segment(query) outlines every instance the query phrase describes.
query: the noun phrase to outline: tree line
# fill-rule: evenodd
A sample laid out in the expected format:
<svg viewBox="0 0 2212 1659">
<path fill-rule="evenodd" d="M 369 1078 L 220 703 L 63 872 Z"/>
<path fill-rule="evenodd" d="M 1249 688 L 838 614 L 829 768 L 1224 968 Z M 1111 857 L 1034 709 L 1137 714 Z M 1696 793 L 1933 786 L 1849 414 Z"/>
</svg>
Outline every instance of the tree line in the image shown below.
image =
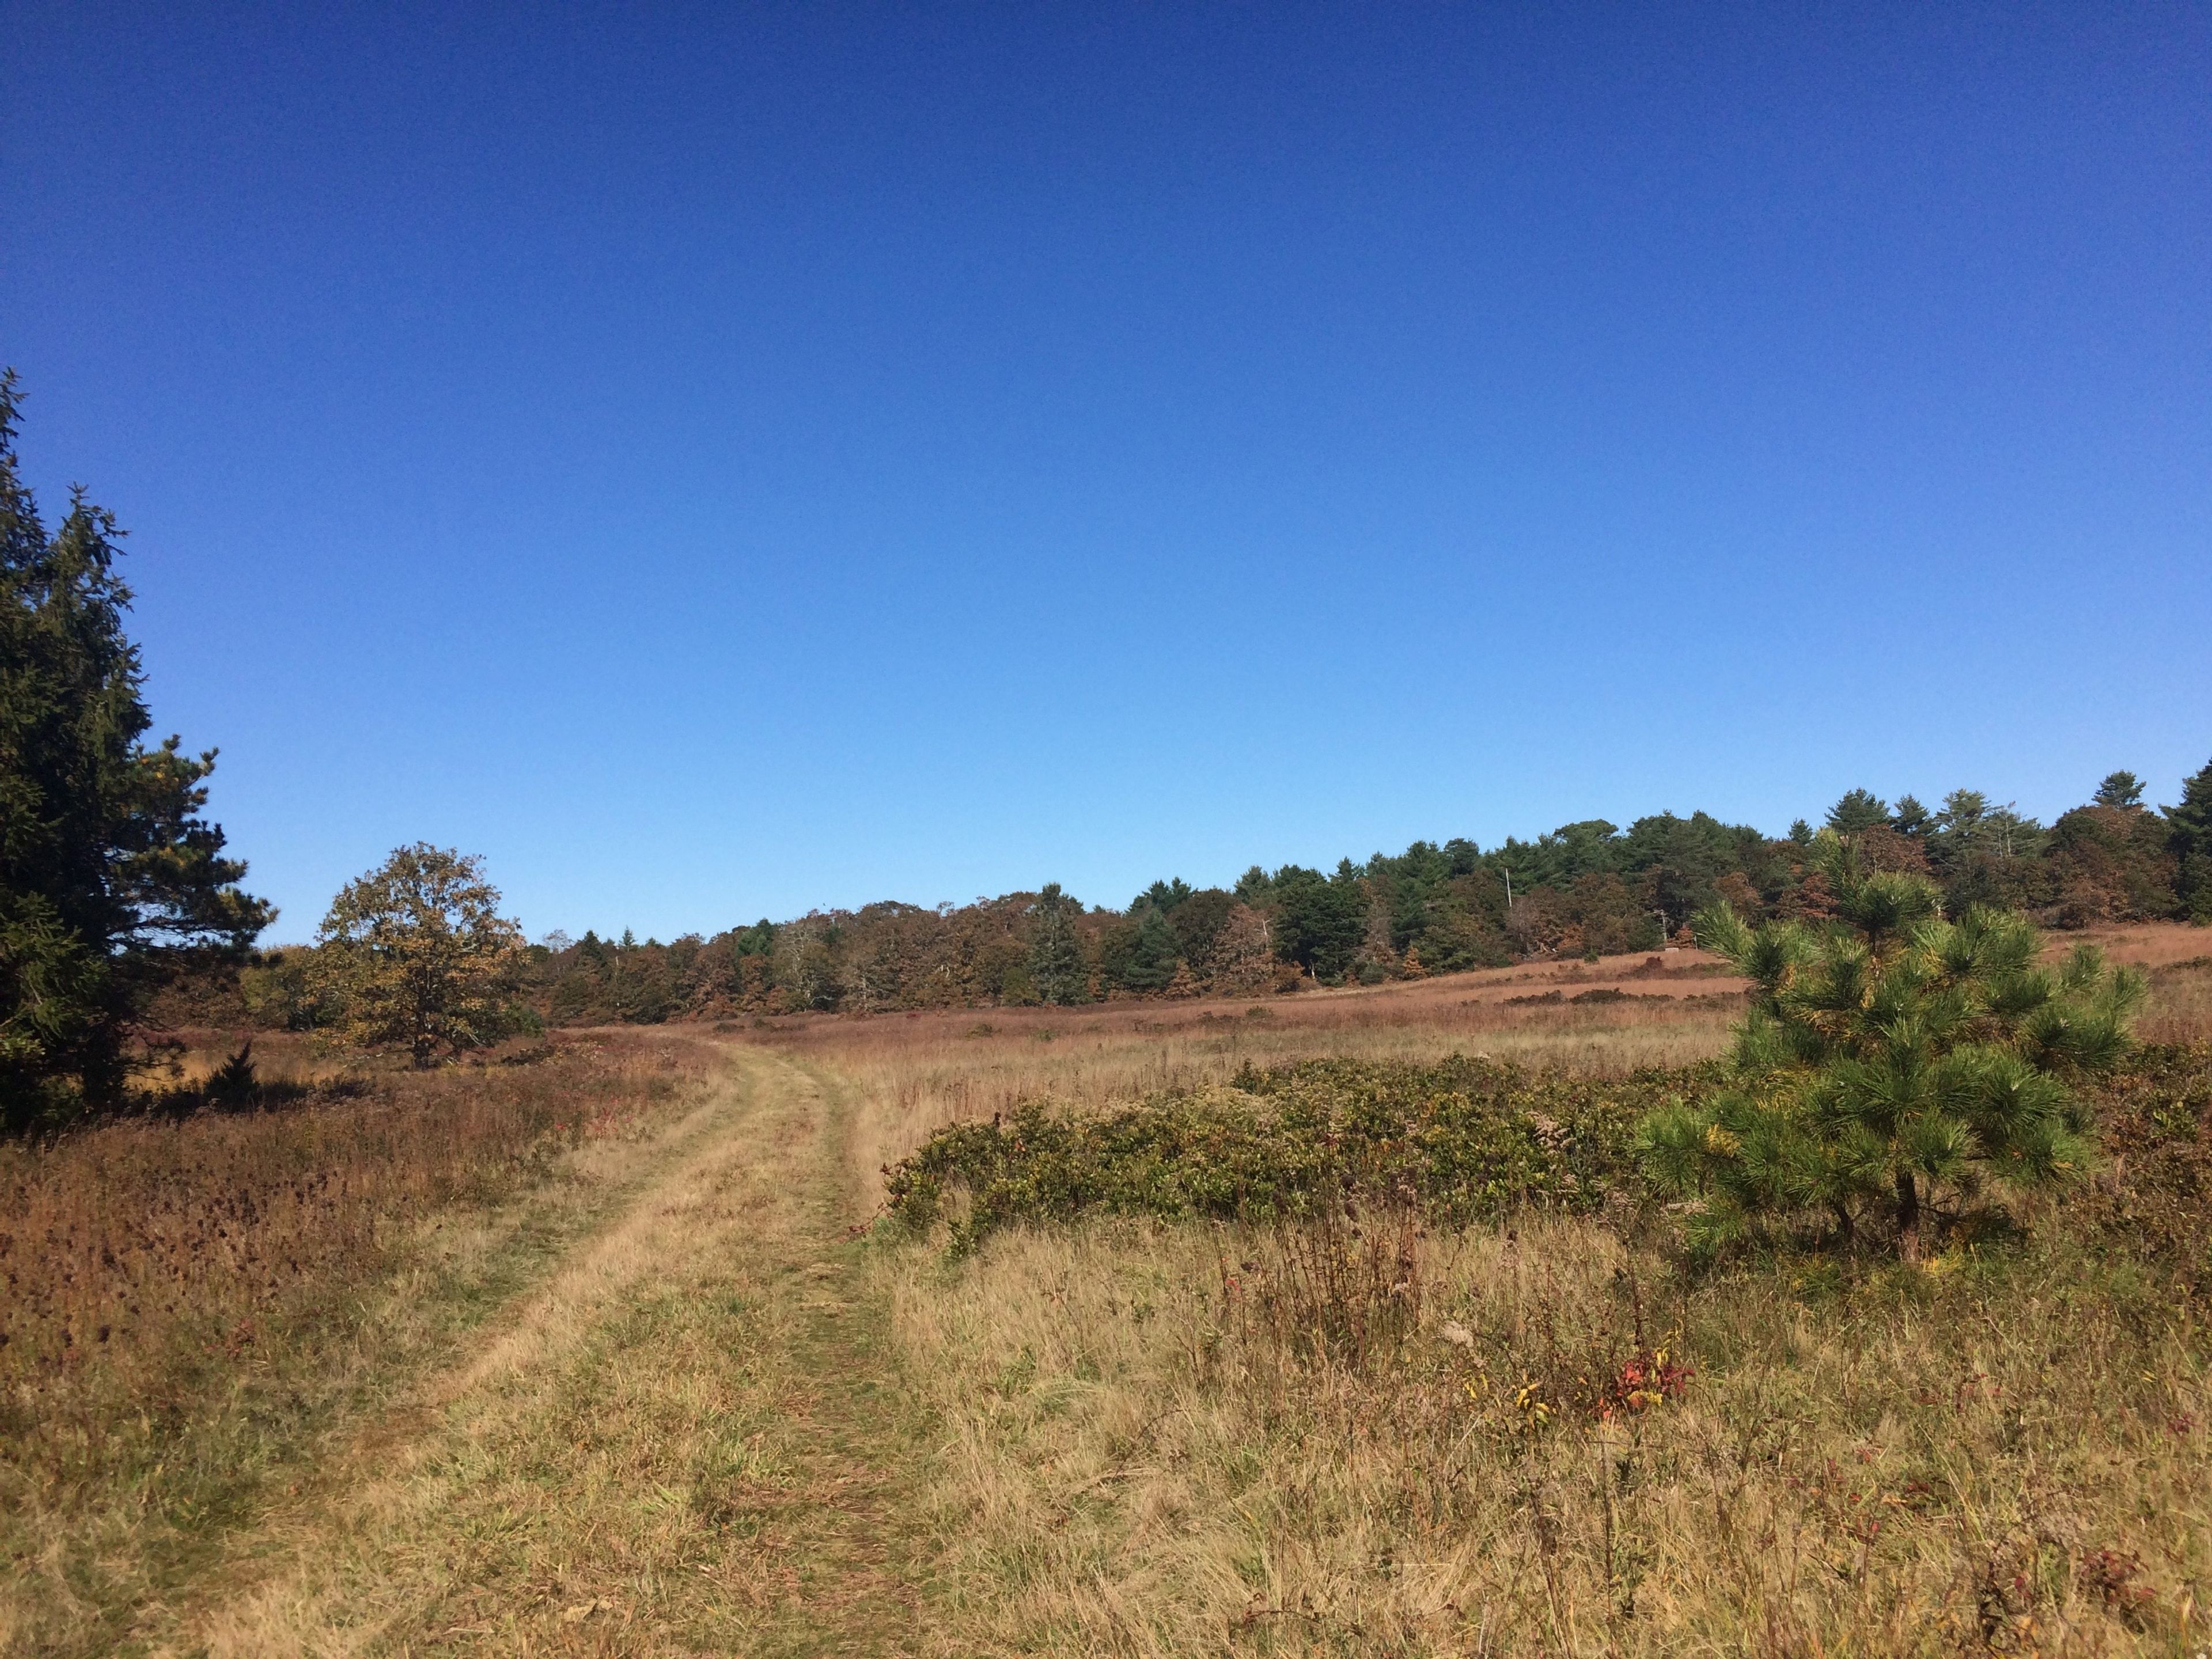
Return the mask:
<svg viewBox="0 0 2212 1659">
<path fill-rule="evenodd" d="M 1970 788 L 1953 792 L 1932 811 L 1907 794 L 1892 804 L 1862 788 L 1845 793 L 1815 827 L 1802 819 L 1780 838 L 1701 812 L 1651 814 L 1624 828 L 1599 818 L 1484 850 L 1468 839 L 1416 842 L 1400 854 L 1341 860 L 1334 869 L 1253 867 L 1231 887 L 1194 888 L 1180 878 L 1156 882 L 1121 908 L 1081 903 L 1054 884 L 956 907 L 885 902 L 663 941 L 554 935 L 526 949 L 516 966 L 518 992 L 553 1024 L 642 1022 L 730 1014 L 1076 1004 L 1119 998 L 1254 994 L 1311 985 L 1372 984 L 1538 957 L 1589 957 L 1650 950 L 1685 939 L 1691 918 L 1718 902 L 1753 924 L 1832 919 L 1841 902 L 1817 845 L 1826 832 L 1846 841 L 1870 869 L 1923 878 L 1953 916 L 1978 907 L 2021 912 L 2062 929 L 2143 920 L 2212 920 L 2212 764 L 2185 781 L 2179 804 L 2154 811 L 2132 774 L 2114 772 L 2089 800 L 2046 826 Z"/>
</svg>

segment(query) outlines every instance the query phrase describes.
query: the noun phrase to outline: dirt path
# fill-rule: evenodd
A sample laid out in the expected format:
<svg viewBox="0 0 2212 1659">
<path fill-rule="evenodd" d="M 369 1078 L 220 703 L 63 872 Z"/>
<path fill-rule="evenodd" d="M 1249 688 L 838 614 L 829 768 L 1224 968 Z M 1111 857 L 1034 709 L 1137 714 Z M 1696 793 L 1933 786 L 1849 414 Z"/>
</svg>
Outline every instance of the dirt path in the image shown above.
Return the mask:
<svg viewBox="0 0 2212 1659">
<path fill-rule="evenodd" d="M 464 1361 L 435 1381 L 410 1408 L 371 1428 L 301 1497 L 239 1541 L 217 1583 L 179 1615 L 162 1651 L 215 1656 L 495 1653 L 889 1655 L 921 1651 L 917 1533 L 902 1482 L 918 1443 L 848 1226 L 857 1217 L 845 1172 L 849 1104 L 835 1082 L 756 1050 L 732 1048 L 728 1086 L 670 1133 L 666 1161 L 616 1216 L 568 1253 Z"/>
</svg>

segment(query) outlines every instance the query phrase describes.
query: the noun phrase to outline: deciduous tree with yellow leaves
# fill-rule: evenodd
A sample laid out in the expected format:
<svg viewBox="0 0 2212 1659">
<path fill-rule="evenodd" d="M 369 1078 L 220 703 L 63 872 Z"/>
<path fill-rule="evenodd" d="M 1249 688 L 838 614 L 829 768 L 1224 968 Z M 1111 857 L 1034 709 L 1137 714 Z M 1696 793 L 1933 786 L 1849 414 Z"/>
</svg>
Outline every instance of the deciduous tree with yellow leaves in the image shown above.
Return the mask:
<svg viewBox="0 0 2212 1659">
<path fill-rule="evenodd" d="M 383 865 L 342 889 L 317 933 L 317 971 L 341 1002 L 337 1034 L 361 1047 L 405 1048 L 417 1068 L 509 1036 L 527 1018 L 509 1000 L 509 980 L 523 939 L 518 924 L 499 915 L 500 894 L 483 876 L 479 858 L 419 842 L 394 851 Z"/>
</svg>

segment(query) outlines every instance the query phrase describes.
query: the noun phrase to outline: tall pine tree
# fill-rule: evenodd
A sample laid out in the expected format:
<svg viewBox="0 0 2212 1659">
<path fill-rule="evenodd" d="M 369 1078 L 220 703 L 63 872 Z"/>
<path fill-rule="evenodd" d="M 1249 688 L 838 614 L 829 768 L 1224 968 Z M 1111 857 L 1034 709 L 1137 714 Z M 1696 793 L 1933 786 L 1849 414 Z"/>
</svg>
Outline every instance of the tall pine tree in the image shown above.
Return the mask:
<svg viewBox="0 0 2212 1659">
<path fill-rule="evenodd" d="M 223 832 L 202 817 L 215 751 L 191 758 L 174 736 L 149 749 L 140 655 L 123 628 L 131 593 L 114 571 L 120 534 L 112 515 L 73 491 L 69 514 L 50 537 L 21 477 L 14 443 L 20 394 L 13 371 L 0 374 L 0 1117 L 17 1125 L 76 1108 L 112 1106 L 127 1081 L 129 1039 L 155 989 L 182 958 L 243 951 L 274 913 L 238 888 L 246 866 L 223 855 Z"/>
</svg>

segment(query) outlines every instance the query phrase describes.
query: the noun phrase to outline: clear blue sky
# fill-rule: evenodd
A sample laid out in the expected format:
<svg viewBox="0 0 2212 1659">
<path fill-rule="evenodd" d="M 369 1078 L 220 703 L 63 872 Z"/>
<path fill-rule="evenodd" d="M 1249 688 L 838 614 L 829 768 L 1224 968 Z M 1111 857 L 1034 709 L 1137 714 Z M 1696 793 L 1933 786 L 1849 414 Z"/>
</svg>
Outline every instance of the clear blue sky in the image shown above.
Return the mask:
<svg viewBox="0 0 2212 1659">
<path fill-rule="evenodd" d="M 299 939 L 340 882 L 416 837 L 481 852 L 527 927 L 678 933 L 880 897 L 957 901 L 1052 880 L 1115 905 L 1157 875 L 1224 881 L 1245 867 L 1699 806 L 1776 831 L 1856 784 L 1934 797 L 1969 784 L 2048 817 L 2126 765 L 2165 800 L 2212 754 L 2212 13 L 2201 7 L 109 7 L 4 3 L 0 33 L 0 352 L 26 379 L 25 463 L 51 514 L 79 479 L 124 520 L 157 725 L 222 749 L 214 810 Z"/>
</svg>

